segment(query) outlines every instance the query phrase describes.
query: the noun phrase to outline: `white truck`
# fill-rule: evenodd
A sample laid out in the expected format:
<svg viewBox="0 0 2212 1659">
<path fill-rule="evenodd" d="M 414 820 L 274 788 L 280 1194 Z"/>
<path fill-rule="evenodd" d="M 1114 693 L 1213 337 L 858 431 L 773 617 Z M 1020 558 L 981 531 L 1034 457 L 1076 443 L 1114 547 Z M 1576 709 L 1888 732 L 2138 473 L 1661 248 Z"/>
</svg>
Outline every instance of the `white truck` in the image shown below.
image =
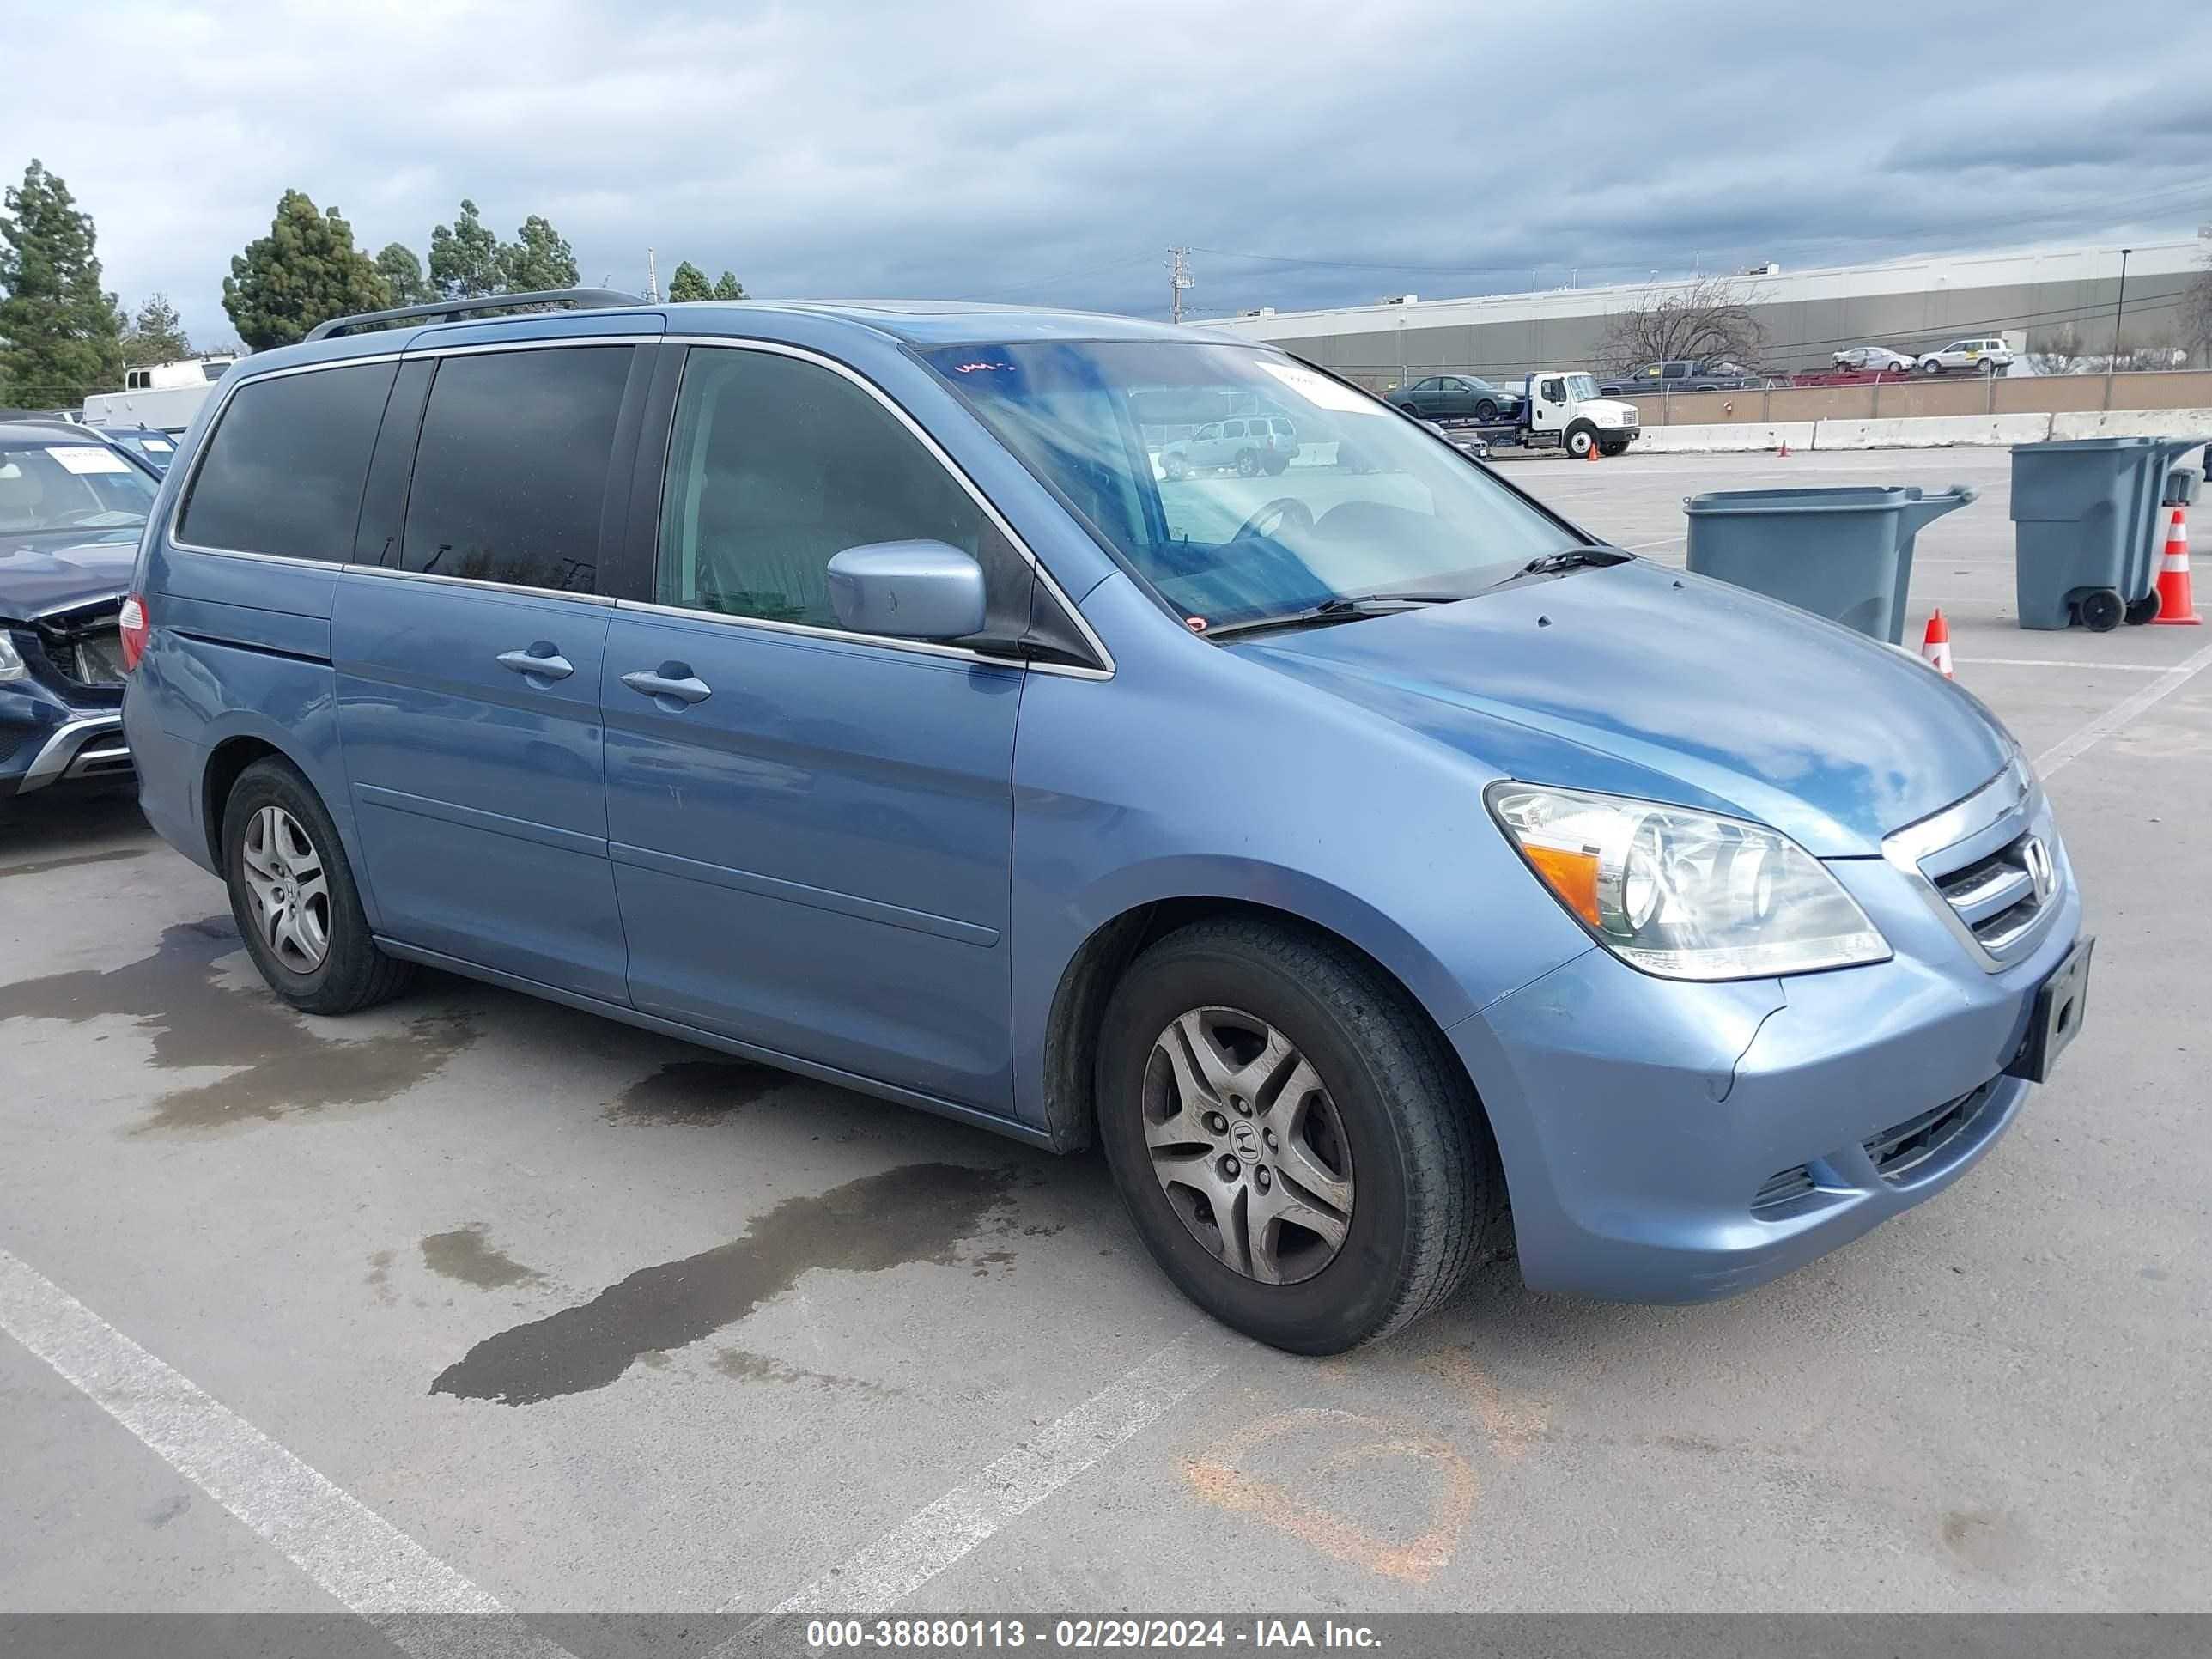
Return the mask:
<svg viewBox="0 0 2212 1659">
<path fill-rule="evenodd" d="M 1633 402 L 1600 396 L 1595 377 L 1589 371 L 1548 369 L 1528 374 L 1522 382 L 1521 407 L 1511 421 L 1491 422 L 1444 418 L 1437 422 L 1449 431 L 1473 429 L 1494 446 L 1516 445 L 1528 449 L 1561 449 L 1579 460 L 1595 452 L 1608 456 L 1624 453 L 1640 434 L 1640 415 Z"/>
<path fill-rule="evenodd" d="M 89 394 L 85 398 L 81 419 L 88 426 L 136 427 L 172 433 L 183 433 L 236 357 L 222 355 L 126 369 L 123 391 Z"/>
</svg>

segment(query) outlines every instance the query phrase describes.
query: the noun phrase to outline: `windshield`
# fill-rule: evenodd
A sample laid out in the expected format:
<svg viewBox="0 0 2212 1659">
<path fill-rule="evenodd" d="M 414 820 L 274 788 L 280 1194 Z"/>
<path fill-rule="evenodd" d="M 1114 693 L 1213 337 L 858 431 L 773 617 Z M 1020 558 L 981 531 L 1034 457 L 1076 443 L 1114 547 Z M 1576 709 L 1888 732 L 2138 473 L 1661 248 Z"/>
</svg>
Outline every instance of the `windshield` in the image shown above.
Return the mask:
<svg viewBox="0 0 2212 1659">
<path fill-rule="evenodd" d="M 1598 396 L 1595 378 L 1587 374 L 1575 374 L 1565 376 L 1569 395 L 1575 399 L 1593 399 Z"/>
<path fill-rule="evenodd" d="M 152 507 L 156 488 L 145 474 L 103 444 L 56 444 L 0 447 L 0 534 L 94 529 L 116 529 L 142 526 Z"/>
<path fill-rule="evenodd" d="M 1333 600 L 1381 594 L 1469 597 L 1538 556 L 1582 543 L 1449 445 L 1369 396 L 1267 349 L 1194 342 L 1050 342 L 958 346 L 921 354 L 1030 469 L 1059 490 L 1113 550 L 1183 617 L 1206 629 L 1298 614 Z"/>
</svg>

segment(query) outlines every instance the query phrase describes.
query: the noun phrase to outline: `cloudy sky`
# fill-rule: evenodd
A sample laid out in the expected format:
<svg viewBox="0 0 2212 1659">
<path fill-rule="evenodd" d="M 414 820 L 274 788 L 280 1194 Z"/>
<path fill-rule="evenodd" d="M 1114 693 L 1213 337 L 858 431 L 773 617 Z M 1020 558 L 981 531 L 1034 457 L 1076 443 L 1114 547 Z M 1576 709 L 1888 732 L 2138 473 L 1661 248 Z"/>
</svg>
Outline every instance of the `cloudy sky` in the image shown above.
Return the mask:
<svg viewBox="0 0 2212 1659">
<path fill-rule="evenodd" d="M 641 289 L 647 254 L 735 271 L 757 296 L 958 295 L 1164 314 L 1168 245 L 1191 246 L 1195 313 L 1622 281 L 1771 258 L 1796 268 L 1933 251 L 2194 234 L 2212 212 L 2212 23 L 2201 3 L 1765 0 L 920 0 L 916 3 L 441 4 L 0 1 L 0 176 L 40 157 L 96 217 L 107 283 L 130 304 L 166 290 L 201 340 L 228 337 L 220 279 L 289 185 L 343 209 L 368 251 L 397 239 L 417 250 L 466 195 L 503 235 L 542 212 L 574 244 L 586 280 Z"/>
</svg>

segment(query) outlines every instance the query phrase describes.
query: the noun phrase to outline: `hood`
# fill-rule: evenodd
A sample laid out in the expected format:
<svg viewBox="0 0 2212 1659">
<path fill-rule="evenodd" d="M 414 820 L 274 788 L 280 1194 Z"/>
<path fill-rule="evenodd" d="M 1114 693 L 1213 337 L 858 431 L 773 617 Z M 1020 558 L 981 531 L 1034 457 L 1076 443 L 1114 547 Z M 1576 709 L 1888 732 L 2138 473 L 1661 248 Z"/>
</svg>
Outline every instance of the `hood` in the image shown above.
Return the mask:
<svg viewBox="0 0 2212 1659">
<path fill-rule="evenodd" d="M 109 598 L 119 599 L 128 593 L 140 532 L 134 526 L 73 542 L 60 535 L 0 536 L 0 619 L 21 622 Z"/>
<path fill-rule="evenodd" d="M 1516 779 L 1652 799 L 1752 819 L 1783 831 L 1819 857 L 1873 855 L 1884 835 L 1961 799 L 1999 772 L 2013 753 L 2008 735 L 1978 702 L 1910 656 L 1773 599 L 1644 561 L 1523 580 L 1467 601 L 1302 632 L 1259 636 L 1229 649 L 1370 708 Z"/>
</svg>

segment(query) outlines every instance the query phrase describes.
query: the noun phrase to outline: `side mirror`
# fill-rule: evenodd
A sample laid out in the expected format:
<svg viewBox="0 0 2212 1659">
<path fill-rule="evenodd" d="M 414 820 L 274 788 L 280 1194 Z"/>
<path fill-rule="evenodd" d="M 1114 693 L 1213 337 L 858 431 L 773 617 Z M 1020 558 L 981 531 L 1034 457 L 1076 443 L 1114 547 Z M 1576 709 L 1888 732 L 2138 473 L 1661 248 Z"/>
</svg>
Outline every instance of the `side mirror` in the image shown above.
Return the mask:
<svg viewBox="0 0 2212 1659">
<path fill-rule="evenodd" d="M 912 540 L 866 544 L 848 549 L 832 556 L 826 568 L 831 604 L 841 625 L 851 630 L 896 638 L 941 641 L 962 638 L 981 633 L 986 622 L 986 585 L 981 568 L 970 555 L 938 540 Z"/>
</svg>

